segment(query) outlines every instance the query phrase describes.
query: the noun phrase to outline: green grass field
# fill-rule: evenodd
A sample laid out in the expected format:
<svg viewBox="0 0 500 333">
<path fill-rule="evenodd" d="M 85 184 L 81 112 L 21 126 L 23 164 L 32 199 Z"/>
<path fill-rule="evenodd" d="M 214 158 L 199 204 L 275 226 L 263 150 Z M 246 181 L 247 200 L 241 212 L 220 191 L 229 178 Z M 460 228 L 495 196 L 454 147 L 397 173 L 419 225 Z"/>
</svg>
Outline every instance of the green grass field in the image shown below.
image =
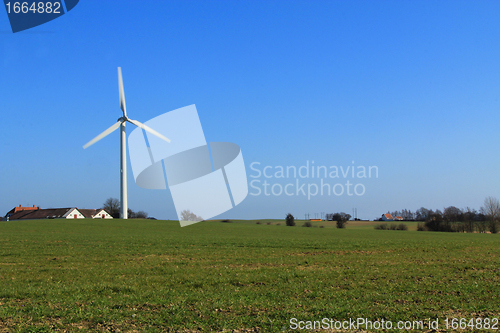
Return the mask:
<svg viewBox="0 0 500 333">
<path fill-rule="evenodd" d="M 182 228 L 174 221 L 128 220 L 43 220 L 0 222 L 0 331 L 15 332 L 89 331 L 201 332 L 238 330 L 235 332 L 276 332 L 289 331 L 291 317 L 302 321 L 330 318 L 338 320 L 361 317 L 373 320 L 426 320 L 430 318 L 455 318 L 500 317 L 500 235 L 425 232 L 409 231 L 373 230 L 373 224 L 364 227 L 362 222 L 348 224 L 346 229 L 337 229 L 325 222 L 326 228 L 314 228 L 286 227 L 284 221 L 264 220 L 259 226 L 253 221 L 236 223 L 204 222 Z"/>
</svg>

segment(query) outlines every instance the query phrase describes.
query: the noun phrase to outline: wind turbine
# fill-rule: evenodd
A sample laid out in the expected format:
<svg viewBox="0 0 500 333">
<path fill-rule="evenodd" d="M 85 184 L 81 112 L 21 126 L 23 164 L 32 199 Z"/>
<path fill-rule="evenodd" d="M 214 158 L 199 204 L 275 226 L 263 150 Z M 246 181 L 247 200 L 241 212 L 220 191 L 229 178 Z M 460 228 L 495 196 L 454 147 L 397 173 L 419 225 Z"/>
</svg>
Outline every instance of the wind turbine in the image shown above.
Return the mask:
<svg viewBox="0 0 500 333">
<path fill-rule="evenodd" d="M 117 122 L 97 136 L 83 146 L 84 150 L 108 135 L 120 127 L 120 171 L 121 175 L 120 188 L 120 198 L 121 208 L 120 217 L 123 219 L 128 219 L 127 186 L 127 175 L 126 168 L 127 164 L 126 155 L 126 133 L 125 129 L 126 121 L 170 143 L 170 140 L 166 137 L 138 121 L 130 119 L 127 116 L 124 91 L 122 78 L 121 67 L 118 67 L 119 98 L 120 103 L 120 107 L 123 113 L 123 116 L 119 118 Z"/>
</svg>

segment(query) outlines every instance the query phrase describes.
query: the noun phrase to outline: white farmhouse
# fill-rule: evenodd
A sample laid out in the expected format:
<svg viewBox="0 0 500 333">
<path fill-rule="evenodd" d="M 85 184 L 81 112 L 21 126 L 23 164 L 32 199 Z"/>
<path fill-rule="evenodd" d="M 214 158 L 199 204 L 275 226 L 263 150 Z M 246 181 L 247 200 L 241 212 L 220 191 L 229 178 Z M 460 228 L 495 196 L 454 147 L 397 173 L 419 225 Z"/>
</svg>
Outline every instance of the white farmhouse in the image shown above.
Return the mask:
<svg viewBox="0 0 500 333">
<path fill-rule="evenodd" d="M 20 206 L 14 208 L 6 214 L 3 220 L 16 220 L 49 219 L 81 219 L 88 218 L 111 219 L 113 218 L 105 209 L 79 209 L 75 207 L 67 208 L 59 208 L 41 209 L 38 207 L 24 207 Z"/>
<path fill-rule="evenodd" d="M 28 210 L 24 210 L 18 211 L 9 216 L 9 220 L 28 219 L 82 219 L 86 217 L 75 207 L 70 208 L 58 208 L 44 209 Z"/>
<path fill-rule="evenodd" d="M 106 210 L 102 209 L 80 209 L 80 210 L 85 217 L 85 218 L 100 219 L 113 219 L 113 218 Z"/>
</svg>

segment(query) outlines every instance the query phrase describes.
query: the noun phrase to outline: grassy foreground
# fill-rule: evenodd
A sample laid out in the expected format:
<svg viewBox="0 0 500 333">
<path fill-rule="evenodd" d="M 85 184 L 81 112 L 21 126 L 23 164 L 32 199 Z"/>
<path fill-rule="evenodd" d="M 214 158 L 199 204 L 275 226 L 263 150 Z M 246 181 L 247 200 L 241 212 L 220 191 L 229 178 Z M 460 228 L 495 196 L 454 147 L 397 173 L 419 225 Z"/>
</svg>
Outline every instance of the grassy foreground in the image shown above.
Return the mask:
<svg viewBox="0 0 500 333">
<path fill-rule="evenodd" d="M 346 229 L 290 227 L 266 224 L 205 222 L 182 228 L 176 222 L 141 220 L 44 220 L 0 222 L 0 331 L 42 332 L 63 331 L 93 331 L 202 332 L 230 330 L 241 332 L 273 332 L 290 331 L 290 318 L 307 321 L 331 318 L 338 320 L 361 317 L 373 320 L 409 321 L 440 317 L 440 330 L 445 318 L 500 317 L 500 235 L 375 230 L 371 227 Z"/>
</svg>

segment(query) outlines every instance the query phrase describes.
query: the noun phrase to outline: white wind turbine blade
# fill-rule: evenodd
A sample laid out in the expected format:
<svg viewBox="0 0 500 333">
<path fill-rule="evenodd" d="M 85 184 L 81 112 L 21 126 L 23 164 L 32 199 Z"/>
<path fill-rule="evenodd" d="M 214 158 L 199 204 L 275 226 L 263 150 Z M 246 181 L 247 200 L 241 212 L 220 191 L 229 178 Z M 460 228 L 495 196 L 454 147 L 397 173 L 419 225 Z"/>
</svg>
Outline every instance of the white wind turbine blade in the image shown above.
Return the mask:
<svg viewBox="0 0 500 333">
<path fill-rule="evenodd" d="M 118 71 L 119 91 L 119 95 L 120 105 L 121 109 L 123 112 L 124 117 L 127 117 L 126 108 L 125 98 L 124 91 L 122 75 L 121 68 L 122 67 L 118 67 Z"/>
<path fill-rule="evenodd" d="M 154 130 L 147 126 L 135 120 L 127 119 L 127 121 L 128 121 L 140 128 L 141 128 L 150 133 L 165 141 L 169 143 L 171 142 L 171 140 Z"/>
<path fill-rule="evenodd" d="M 90 146 L 103 138 L 115 130 L 121 125 L 122 121 L 118 121 L 118 122 L 114 124 L 110 127 L 97 136 L 82 147 L 85 149 L 88 148 Z"/>
</svg>

